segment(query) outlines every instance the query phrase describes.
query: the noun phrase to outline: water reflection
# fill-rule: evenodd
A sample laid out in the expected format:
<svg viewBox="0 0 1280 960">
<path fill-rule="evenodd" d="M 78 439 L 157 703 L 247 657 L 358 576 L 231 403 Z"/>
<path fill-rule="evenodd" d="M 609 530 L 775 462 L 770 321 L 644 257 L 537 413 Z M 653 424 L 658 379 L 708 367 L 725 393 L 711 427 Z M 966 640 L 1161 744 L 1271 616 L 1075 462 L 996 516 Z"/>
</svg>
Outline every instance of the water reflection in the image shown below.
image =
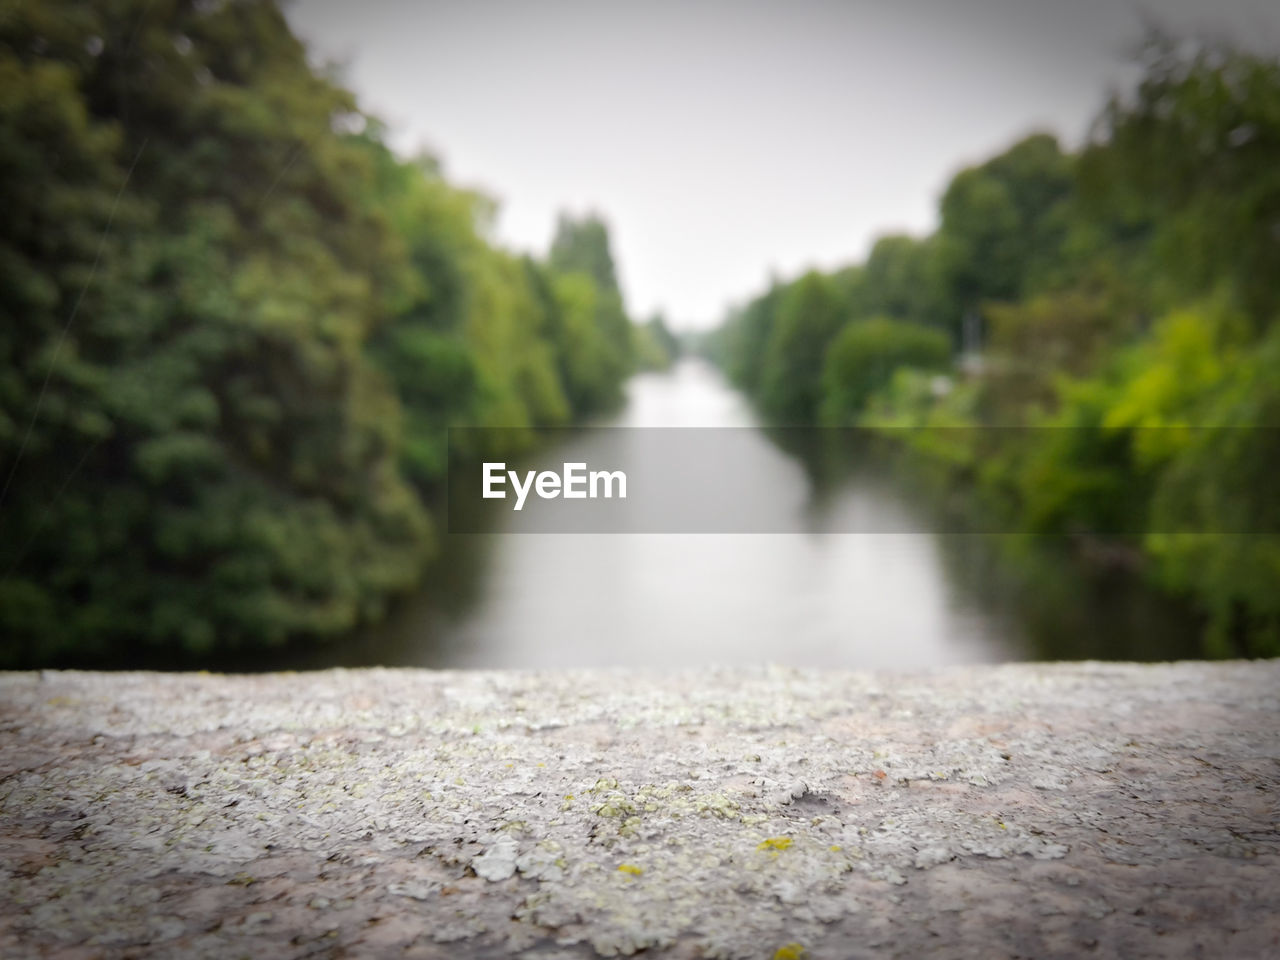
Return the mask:
<svg viewBox="0 0 1280 960">
<path fill-rule="evenodd" d="M 1194 625 L 1184 613 L 1119 574 L 1088 575 L 1059 549 L 1010 537 L 931 534 L 928 505 L 906 496 L 893 472 L 811 450 L 782 449 L 786 436 L 760 430 L 752 468 L 776 487 L 777 502 L 806 513 L 813 534 L 659 535 L 482 534 L 450 536 L 432 588 L 398 608 L 390 619 L 355 643 L 328 652 L 325 661 L 455 667 L 683 666 L 771 662 L 805 666 L 913 669 L 946 664 L 1091 657 L 1155 659 L 1194 654 Z M 687 360 L 670 373 L 640 375 L 630 383 L 627 406 L 609 425 L 631 427 L 741 427 L 754 423 L 746 403 L 706 364 Z M 893 528 L 920 533 L 831 534 L 823 528 L 846 526 L 848 511 L 892 519 Z M 576 440 L 575 458 L 593 462 L 590 434 Z"/>
</svg>

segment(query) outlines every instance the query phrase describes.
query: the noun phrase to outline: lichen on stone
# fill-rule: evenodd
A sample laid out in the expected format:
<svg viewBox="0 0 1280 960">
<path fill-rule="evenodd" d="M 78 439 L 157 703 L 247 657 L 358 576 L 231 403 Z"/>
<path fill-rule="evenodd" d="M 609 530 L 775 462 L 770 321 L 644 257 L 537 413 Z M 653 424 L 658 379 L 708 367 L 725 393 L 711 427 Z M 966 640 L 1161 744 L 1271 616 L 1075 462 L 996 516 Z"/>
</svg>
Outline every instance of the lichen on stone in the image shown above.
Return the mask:
<svg viewBox="0 0 1280 960">
<path fill-rule="evenodd" d="M 1280 668 L 1276 663 L 1137 666 L 1096 664 L 973 668 L 905 678 L 770 668 L 665 674 L 444 672 L 377 670 L 253 676 L 54 673 L 0 675 L 0 947 L 18 958 L 77 948 L 100 956 L 389 955 L 567 958 L 625 955 L 688 957 L 846 957 L 855 938 L 860 951 L 913 956 L 942 928 L 986 954 L 1075 955 L 1083 939 L 1124 938 L 1133 957 L 1160 956 L 1182 931 L 1237 955 L 1263 955 L 1276 937 L 1280 843 L 1276 833 Z M 1160 940 L 1142 938 L 1158 921 Z"/>
</svg>

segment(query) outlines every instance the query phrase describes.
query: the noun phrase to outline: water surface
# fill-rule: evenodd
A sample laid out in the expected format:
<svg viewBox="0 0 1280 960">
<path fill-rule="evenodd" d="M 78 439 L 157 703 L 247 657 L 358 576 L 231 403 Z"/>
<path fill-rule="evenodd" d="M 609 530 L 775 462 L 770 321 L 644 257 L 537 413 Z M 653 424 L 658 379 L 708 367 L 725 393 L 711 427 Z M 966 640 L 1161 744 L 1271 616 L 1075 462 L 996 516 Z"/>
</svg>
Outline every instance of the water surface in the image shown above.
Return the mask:
<svg viewBox="0 0 1280 960">
<path fill-rule="evenodd" d="M 759 430 L 746 468 L 775 487 L 777 504 L 807 514 L 814 532 L 802 534 L 518 534 L 523 516 L 510 513 L 501 532 L 445 536 L 445 552 L 428 590 L 400 605 L 389 619 L 354 642 L 325 651 L 324 661 L 472 668 L 625 666 L 666 667 L 767 662 L 801 666 L 907 669 L 1012 660 L 1082 658 L 1162 659 L 1194 654 L 1195 625 L 1187 615 L 1125 575 L 1086 571 L 1063 552 L 1011 550 L 1010 537 L 930 533 L 928 508 L 881 475 L 858 470 L 834 484 L 814 482 L 814 471 Z M 748 427 L 756 424 L 748 405 L 711 366 L 689 359 L 668 373 L 638 375 L 629 382 L 626 406 L 608 425 L 626 427 Z M 896 518 L 892 528 L 925 532 L 860 534 L 824 532 L 848 509 Z M 593 462 L 591 432 L 572 439 L 572 459 Z"/>
</svg>

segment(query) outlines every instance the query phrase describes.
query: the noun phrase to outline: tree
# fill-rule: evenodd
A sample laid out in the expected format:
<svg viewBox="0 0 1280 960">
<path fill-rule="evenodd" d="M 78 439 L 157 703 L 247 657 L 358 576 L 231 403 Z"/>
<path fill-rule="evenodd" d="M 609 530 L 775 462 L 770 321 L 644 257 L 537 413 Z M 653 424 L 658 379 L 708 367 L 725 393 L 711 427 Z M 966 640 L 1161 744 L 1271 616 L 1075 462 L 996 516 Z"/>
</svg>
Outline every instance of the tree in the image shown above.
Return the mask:
<svg viewBox="0 0 1280 960">
<path fill-rule="evenodd" d="M 662 313 L 655 313 L 644 323 L 633 326 L 633 355 L 638 369 L 666 370 L 673 364 L 680 352 L 680 344 L 668 327 Z"/>
<path fill-rule="evenodd" d="M 856 422 L 877 390 L 886 387 L 899 369 L 944 370 L 949 366 L 951 355 L 949 338 L 943 332 L 917 325 L 878 318 L 845 324 L 827 351 L 822 374 L 822 410 L 824 422 L 833 425 L 848 425 Z"/>
<path fill-rule="evenodd" d="M 767 349 L 771 339 L 784 289 L 775 279 L 766 292 L 732 315 L 726 325 L 729 331 L 725 348 L 729 377 L 749 395 L 757 395 L 761 387 Z"/>
<path fill-rule="evenodd" d="M 449 425 L 534 426 L 567 422 L 584 396 L 570 353 L 587 343 L 591 401 L 617 394 L 631 341 L 602 227 L 587 227 L 565 248 L 604 254 L 586 265 L 587 333 L 580 342 L 557 287 L 562 277 L 490 243 L 493 202 L 448 184 L 429 157 L 406 163 L 386 149 L 379 125 L 357 112 L 353 96 L 314 70 L 273 3 L 116 0 L 107 5 L 49 1 L 11 6 L 0 20 L 0 438 L 0 663 L 62 663 L 130 651 L 193 655 L 339 637 L 380 614 L 393 595 L 416 588 L 433 545 L 432 524 L 422 500 L 443 478 Z"/>
<path fill-rule="evenodd" d="M 937 239 L 941 273 L 946 292 L 950 327 L 958 333 L 965 316 L 979 312 L 986 301 L 1013 301 L 1032 290 L 1032 284 L 1053 268 L 1066 232 L 1068 206 L 1074 186 L 1071 161 L 1061 151 L 1056 140 L 1045 133 L 1028 137 L 992 160 L 959 173 L 948 187 L 941 201 L 941 224 Z"/>
<path fill-rule="evenodd" d="M 1280 286 L 1274 282 L 1275 265 L 1280 259 L 1280 236 L 1274 226 L 1280 216 L 1280 62 L 1213 43 L 1188 43 L 1156 31 L 1148 36 L 1139 56 L 1145 75 L 1131 96 L 1114 98 L 1098 121 L 1095 141 L 1082 159 L 1085 191 L 1095 213 L 1109 208 L 1127 211 L 1130 220 L 1148 225 L 1149 249 L 1161 279 L 1155 292 L 1167 309 L 1179 299 L 1201 295 L 1226 282 L 1258 327 L 1269 325 L 1280 311 Z"/>
<path fill-rule="evenodd" d="M 602 219 L 593 214 L 579 219 L 561 215 L 548 259 L 551 270 L 564 275 L 578 275 L 587 278 L 593 285 L 591 324 L 600 340 L 592 361 L 601 365 L 596 380 L 612 385 L 611 389 L 586 391 L 582 396 L 591 398 L 591 403 L 606 406 L 617 402 L 621 398 L 616 386 L 630 370 L 632 363 L 632 337 L 631 328 L 617 280 L 607 227 Z"/>
<path fill-rule="evenodd" d="M 765 350 L 761 378 L 760 404 L 771 416 L 781 421 L 797 424 L 810 424 L 816 422 L 821 396 L 821 375 L 827 346 L 847 318 L 843 302 L 833 282 L 821 273 L 813 271 L 804 275 L 787 289 L 778 308 L 778 315 Z"/>
<path fill-rule="evenodd" d="M 556 232 L 552 243 L 549 261 L 551 268 L 562 273 L 583 273 L 589 276 L 601 291 L 618 294 L 620 292 L 610 244 L 608 228 L 602 218 L 595 214 L 589 214 L 579 219 L 563 214 L 558 219 Z"/>
<path fill-rule="evenodd" d="M 851 291 L 850 306 L 851 315 L 862 318 L 882 317 L 918 323 L 945 323 L 941 268 L 936 241 L 931 238 L 923 240 L 904 235 L 891 235 L 880 238 L 873 246 L 858 280 Z"/>
<path fill-rule="evenodd" d="M 359 201 L 369 171 L 364 156 L 332 132 L 333 116 L 352 111 L 351 97 L 314 75 L 276 8 L 263 4 L 151 6 L 138 2 L 108 12 L 91 6 L 27 4 L 9 12 L 0 28 L 0 71 L 8 75 L 0 140 L 10 204 L 0 234 L 4 262 L 31 278 L 6 299 L 3 348 L 4 471 L 10 481 L 5 503 L 0 610 L 8 660 L 150 644 L 199 651 L 282 641 L 291 635 L 335 636 L 376 612 L 388 594 L 414 584 L 430 541 L 427 516 L 396 470 L 399 405 L 361 353 L 363 340 L 406 275 L 392 235 Z M 101 241 L 103 253 L 95 271 L 89 253 Z"/>
</svg>

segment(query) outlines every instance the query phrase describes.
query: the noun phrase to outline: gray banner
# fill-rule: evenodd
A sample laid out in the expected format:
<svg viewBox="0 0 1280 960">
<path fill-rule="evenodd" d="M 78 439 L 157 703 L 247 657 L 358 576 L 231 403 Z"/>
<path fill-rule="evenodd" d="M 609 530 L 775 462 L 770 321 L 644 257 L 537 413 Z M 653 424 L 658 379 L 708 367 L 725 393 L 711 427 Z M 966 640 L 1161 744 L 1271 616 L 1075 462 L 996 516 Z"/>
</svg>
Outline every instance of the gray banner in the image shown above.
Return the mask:
<svg viewBox="0 0 1280 960">
<path fill-rule="evenodd" d="M 1064 489 L 1065 514 L 1044 527 L 1061 532 L 1134 535 L 1151 532 L 1256 534 L 1280 532 L 1280 503 L 1258 503 L 1258 477 L 1242 472 L 1232 478 L 1231 471 L 1215 471 L 1209 488 L 1194 475 L 1182 477 L 1153 469 L 1140 451 L 1170 446 L 1148 430 L 1120 434 L 1064 428 L 908 428 L 885 430 L 806 428 L 596 428 L 542 430 L 450 428 L 448 528 L 450 533 L 904 533 L 1023 533 L 1026 515 L 1000 507 L 976 477 L 991 464 L 1060 443 L 1091 452 L 1083 468 L 1073 454 L 1071 476 L 1021 469 L 1022 482 L 1095 484 L 1082 492 Z M 1250 446 L 1249 463 L 1280 459 L 1280 430 L 1266 427 L 1178 428 L 1177 447 L 1207 444 L 1201 456 L 1212 456 L 1213 445 L 1238 451 Z M 493 450 L 526 450 L 518 456 L 487 454 Z"/>
</svg>

